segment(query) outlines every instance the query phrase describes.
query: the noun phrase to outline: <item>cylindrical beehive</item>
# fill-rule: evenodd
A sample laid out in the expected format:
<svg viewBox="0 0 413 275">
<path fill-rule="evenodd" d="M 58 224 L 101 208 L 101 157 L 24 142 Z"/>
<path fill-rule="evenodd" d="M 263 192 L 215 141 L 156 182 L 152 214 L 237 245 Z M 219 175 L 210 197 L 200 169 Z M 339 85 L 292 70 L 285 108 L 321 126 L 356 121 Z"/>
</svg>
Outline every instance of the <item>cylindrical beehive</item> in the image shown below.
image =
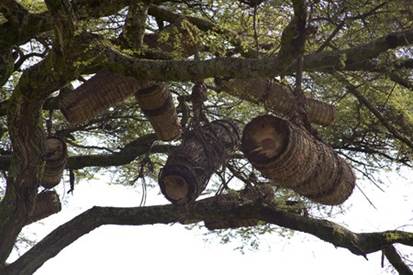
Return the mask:
<svg viewBox="0 0 413 275">
<path fill-rule="evenodd" d="M 58 194 L 54 191 L 45 191 L 47 192 L 42 192 L 37 195 L 35 200 L 35 204 L 28 223 L 32 223 L 45 218 L 53 214 L 58 213 L 61 209 L 61 205 L 60 200 Z"/>
<path fill-rule="evenodd" d="M 173 102 L 172 97 L 167 85 L 163 84 L 155 84 L 155 85 L 139 90 L 135 95 L 137 101 L 140 106 L 142 111 L 148 119 L 159 139 L 166 141 L 173 140 L 181 135 L 181 127 L 177 115 L 176 109 Z"/>
<path fill-rule="evenodd" d="M 45 156 L 46 162 L 43 172 L 42 176 L 40 178 L 40 185 L 46 188 L 52 188 L 57 185 L 60 181 L 62 177 L 65 166 L 67 162 L 67 147 L 64 141 L 57 137 L 51 136 L 46 139 L 46 152 Z"/>
<path fill-rule="evenodd" d="M 262 78 L 255 79 L 236 79 L 223 81 L 219 82 L 220 87 L 229 94 L 254 103 L 263 103 L 265 107 L 279 115 L 286 117 L 290 117 L 294 114 L 296 103 L 295 97 L 287 87 L 279 83 Z M 304 105 L 309 121 L 321 125 L 330 125 L 335 119 L 335 106 L 313 99 L 307 97 L 305 100 Z"/>
<path fill-rule="evenodd" d="M 256 118 L 246 125 L 243 133 L 241 149 L 254 167 L 261 171 L 263 175 L 273 180 L 274 184 L 292 189 L 298 193 L 314 201 L 325 204 L 334 205 L 342 203 L 350 196 L 355 185 L 355 177 L 350 166 L 333 151 L 331 147 L 322 143 L 311 136 L 305 131 L 295 126 L 286 120 L 268 115 L 264 115 Z"/>
<path fill-rule="evenodd" d="M 238 147 L 240 139 L 238 126 L 234 122 L 227 120 L 218 120 L 186 134 L 181 145 L 179 146 L 169 155 L 166 163 L 159 175 L 159 184 L 162 192 L 168 200 L 175 204 L 183 204 L 194 201 L 206 187 L 209 180 L 212 175 Z"/>
<path fill-rule="evenodd" d="M 116 74 L 108 71 L 100 71 L 76 89 L 62 98 L 60 102 L 60 109 L 68 122 L 75 124 L 82 123 L 91 119 L 105 110 L 109 107 L 114 105 L 133 95 L 140 87 L 145 87 L 147 83 L 138 81 L 132 77 L 127 77 L 120 74 Z"/>
</svg>

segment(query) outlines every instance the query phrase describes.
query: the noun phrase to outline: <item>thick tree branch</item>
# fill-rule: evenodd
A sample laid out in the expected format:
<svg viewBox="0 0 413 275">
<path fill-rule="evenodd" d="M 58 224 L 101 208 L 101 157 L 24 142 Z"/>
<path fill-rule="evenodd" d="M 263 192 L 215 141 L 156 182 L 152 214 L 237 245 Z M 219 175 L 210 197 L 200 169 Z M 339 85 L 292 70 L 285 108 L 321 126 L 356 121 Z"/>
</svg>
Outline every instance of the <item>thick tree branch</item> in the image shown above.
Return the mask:
<svg viewBox="0 0 413 275">
<path fill-rule="evenodd" d="M 61 250 L 82 236 L 102 225 L 113 224 L 122 225 L 167 224 L 172 222 L 191 223 L 208 220 L 247 219 L 255 218 L 273 224 L 311 234 L 336 246 L 346 248 L 356 255 L 364 255 L 380 250 L 389 245 L 397 243 L 413 246 L 413 233 L 398 231 L 391 231 L 368 233 L 355 233 L 339 225 L 326 220 L 297 215 L 294 210 L 279 206 L 265 199 L 260 195 L 253 194 L 253 196 L 234 194 L 229 194 L 201 200 L 188 207 L 182 207 L 170 205 L 128 208 L 100 207 L 93 207 L 55 230 L 46 237 L 15 262 L 6 268 L 6 274 L 30 274 L 40 267 L 44 262 L 58 254 Z"/>
<path fill-rule="evenodd" d="M 109 154 L 98 154 L 82 155 L 72 156 L 68 158 L 67 169 L 74 170 L 90 167 L 100 167 L 119 166 L 127 164 L 139 157 L 149 152 L 152 153 L 167 153 L 174 147 L 170 145 L 156 145 L 152 146 L 153 142 L 157 139 L 155 134 L 151 134 L 140 137 L 129 143 L 118 152 L 116 152 Z M 0 170 L 8 170 L 10 165 L 11 157 L 10 155 L 0 156 Z"/>
<path fill-rule="evenodd" d="M 38 186 L 38 178 L 41 173 L 44 162 L 43 157 L 44 149 L 44 134 L 40 123 L 42 106 L 48 95 L 63 86 L 70 80 L 75 78 L 84 65 L 80 64 L 74 65 L 81 54 L 83 62 L 85 53 L 93 59 L 95 54 L 87 54 L 88 44 L 84 44 L 85 35 L 79 35 L 73 42 L 79 52 L 66 54 L 63 60 L 55 51 L 51 52 L 42 62 L 38 63 L 23 73 L 9 101 L 7 123 L 13 150 L 9 173 L 9 178 L 6 188 L 6 194 L 0 203 L 0 268 L 4 263 L 12 249 L 18 234 L 26 223 L 33 208 Z"/>
<path fill-rule="evenodd" d="M 299 57 L 303 55 L 304 51 L 305 43 L 305 33 L 307 14 L 307 8 L 306 4 L 304 0 L 292 0 L 294 14 L 291 20 L 288 25 L 284 29 L 282 34 L 281 39 L 280 49 L 278 53 L 278 56 L 280 60 L 280 64 L 283 70 L 287 71 L 291 69 L 292 64 L 296 64 Z"/>
<path fill-rule="evenodd" d="M 90 68 L 95 71 L 106 68 L 127 75 L 133 76 L 141 80 L 174 81 L 188 81 L 210 77 L 233 78 L 250 78 L 279 75 L 285 73 L 292 74 L 295 66 L 293 66 L 287 71 L 283 68 L 279 58 L 275 57 L 265 57 L 257 59 L 241 58 L 217 58 L 203 61 L 185 60 L 181 61 L 163 60 L 151 60 L 134 58 L 126 55 L 114 49 L 105 42 L 100 42 L 95 51 L 101 53 L 95 65 Z M 304 71 L 318 71 L 333 72 L 337 70 L 356 70 L 363 67 L 363 61 L 376 57 L 381 52 L 400 46 L 413 43 L 413 30 L 403 32 L 393 33 L 367 44 L 349 49 L 311 54 L 304 57 Z"/>
</svg>

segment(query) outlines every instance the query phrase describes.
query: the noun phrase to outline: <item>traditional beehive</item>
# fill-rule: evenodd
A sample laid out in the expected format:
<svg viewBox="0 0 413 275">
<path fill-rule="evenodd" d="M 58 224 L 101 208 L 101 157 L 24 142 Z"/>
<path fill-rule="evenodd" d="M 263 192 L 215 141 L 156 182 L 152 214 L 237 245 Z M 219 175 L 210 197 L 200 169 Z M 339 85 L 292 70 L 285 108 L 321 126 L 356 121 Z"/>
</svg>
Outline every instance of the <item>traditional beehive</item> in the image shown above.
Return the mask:
<svg viewBox="0 0 413 275">
<path fill-rule="evenodd" d="M 65 143 L 62 139 L 58 137 L 51 136 L 46 139 L 46 152 L 45 157 L 46 163 L 42 174 L 40 178 L 40 185 L 46 188 L 52 188 L 56 186 L 60 181 L 62 177 L 65 166 L 67 162 L 67 147 Z"/>
<path fill-rule="evenodd" d="M 254 79 L 237 79 L 220 81 L 219 86 L 227 93 L 248 101 L 255 103 L 263 103 L 265 107 L 275 113 L 288 118 L 294 115 L 296 100 L 289 88 L 280 83 L 263 78 L 258 78 Z M 305 101 L 304 105 L 309 121 L 321 125 L 330 125 L 335 119 L 335 106 L 307 97 Z"/>
<path fill-rule="evenodd" d="M 138 90 L 135 95 L 135 97 L 142 111 L 148 119 L 159 139 L 166 141 L 173 140 L 181 135 L 181 127 L 179 123 L 175 106 L 173 102 L 172 97 L 167 85 L 160 83 L 158 83 L 146 88 Z"/>
<path fill-rule="evenodd" d="M 67 121 L 73 124 L 82 123 L 91 119 L 108 108 L 122 101 L 128 97 L 133 95 L 140 87 L 144 87 L 149 84 L 146 82 L 139 82 L 134 78 L 106 71 L 98 72 L 84 83 L 73 91 L 64 96 L 60 102 L 60 109 Z"/>
<path fill-rule="evenodd" d="M 312 200 L 321 203 L 331 205 L 336 205 L 342 203 L 350 196 L 355 185 L 355 177 L 350 166 L 333 151 L 331 147 L 317 140 L 302 129 L 297 127 L 286 120 L 270 115 L 264 115 L 256 118 L 246 125 L 243 133 L 241 149 L 254 167 L 260 171 L 265 176 L 273 180 L 274 185 L 290 188 L 302 195 L 307 197 Z"/>
<path fill-rule="evenodd" d="M 159 184 L 162 192 L 168 200 L 175 204 L 184 204 L 194 201 L 206 187 L 209 180 L 212 175 L 238 147 L 240 141 L 239 130 L 238 126 L 233 122 L 229 120 L 218 120 L 210 123 L 188 133 L 184 137 L 182 143 L 169 155 L 166 163 L 159 175 Z"/>
<path fill-rule="evenodd" d="M 58 213 L 61 209 L 61 205 L 60 200 L 58 194 L 54 191 L 47 191 L 39 193 L 36 197 L 34 207 L 32 213 L 30 214 L 29 221 L 28 223 L 32 223 L 47 217 L 53 214 Z"/>
</svg>

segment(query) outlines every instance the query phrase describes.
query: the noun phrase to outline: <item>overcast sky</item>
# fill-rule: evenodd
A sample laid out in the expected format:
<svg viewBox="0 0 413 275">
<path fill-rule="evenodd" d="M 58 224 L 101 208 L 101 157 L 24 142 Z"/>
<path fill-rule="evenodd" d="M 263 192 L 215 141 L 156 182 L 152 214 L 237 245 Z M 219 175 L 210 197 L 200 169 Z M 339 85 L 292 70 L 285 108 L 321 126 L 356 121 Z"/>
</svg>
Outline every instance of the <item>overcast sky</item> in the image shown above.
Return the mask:
<svg viewBox="0 0 413 275">
<path fill-rule="evenodd" d="M 259 250 L 247 251 L 244 255 L 233 249 L 240 244 L 236 241 L 230 244 L 220 244 L 218 239 L 211 236 L 205 237 L 205 230 L 188 230 L 180 225 L 135 226 L 106 226 L 99 228 L 84 236 L 50 260 L 35 273 L 36 275 L 95 274 L 159 274 L 163 273 L 184 275 L 203 274 L 256 274 L 260 273 L 273 274 L 358 274 L 388 274 L 390 269 L 381 269 L 381 253 L 370 254 L 367 260 L 344 249 L 338 249 L 331 245 L 307 234 L 296 233 L 290 238 L 284 238 L 276 234 L 261 236 Z M 377 209 L 372 208 L 357 188 L 344 207 L 351 207 L 345 214 L 334 219 L 354 231 L 372 231 L 393 229 L 412 223 L 411 184 L 412 173 L 404 172 L 404 179 L 390 172 L 381 177 L 385 180 L 384 193 L 370 184 L 358 182 L 376 205 Z M 140 193 L 138 188 L 106 184 L 104 179 L 80 183 L 76 186 L 74 196 L 66 196 L 62 212 L 26 228 L 24 234 L 34 239 L 40 239 L 57 226 L 94 205 L 107 206 L 136 206 L 140 201 Z M 158 193 L 158 189 L 149 189 L 149 204 L 167 203 Z M 412 225 L 405 230 L 413 230 Z"/>
</svg>

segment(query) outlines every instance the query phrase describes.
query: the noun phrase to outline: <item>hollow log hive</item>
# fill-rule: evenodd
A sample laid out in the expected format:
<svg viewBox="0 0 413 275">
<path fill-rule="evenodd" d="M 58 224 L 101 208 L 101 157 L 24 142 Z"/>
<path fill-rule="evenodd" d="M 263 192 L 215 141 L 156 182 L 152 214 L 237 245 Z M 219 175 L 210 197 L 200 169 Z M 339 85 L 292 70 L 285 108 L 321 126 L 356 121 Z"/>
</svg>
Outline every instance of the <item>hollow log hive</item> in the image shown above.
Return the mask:
<svg viewBox="0 0 413 275">
<path fill-rule="evenodd" d="M 141 83 L 132 77 L 127 77 L 120 74 L 116 74 L 108 71 L 100 71 L 72 92 L 63 97 L 60 103 L 60 109 L 67 121 L 73 124 L 83 123 L 93 118 L 108 108 L 122 101 L 136 92 L 139 87 L 143 87 L 149 83 Z"/>
<path fill-rule="evenodd" d="M 46 162 L 42 175 L 40 179 L 40 185 L 46 188 L 52 188 L 56 186 L 60 181 L 62 177 L 65 166 L 67 162 L 67 147 L 64 141 L 60 138 L 51 136 L 46 139 L 46 152 L 45 156 Z"/>
<path fill-rule="evenodd" d="M 183 138 L 183 142 L 169 155 L 166 163 L 159 175 L 159 184 L 162 192 L 168 200 L 175 204 L 184 204 L 194 201 L 206 187 L 209 180 L 212 175 L 239 146 L 240 139 L 238 126 L 233 122 L 229 120 L 217 120 L 185 134 Z"/>
<path fill-rule="evenodd" d="M 30 216 L 29 221 L 28 223 L 32 223 L 47 217 L 53 214 L 57 213 L 61 211 L 61 205 L 60 200 L 58 194 L 54 191 L 46 191 L 40 193 L 36 196 L 35 203 L 33 210 L 33 211 Z"/>
<path fill-rule="evenodd" d="M 294 96 L 288 87 L 277 82 L 262 78 L 258 78 L 256 79 L 237 79 L 220 81 L 218 84 L 227 93 L 245 100 L 255 103 L 263 103 L 265 107 L 275 113 L 288 118 L 294 115 L 296 100 Z M 335 106 L 313 99 L 306 97 L 304 105 L 309 121 L 317 124 L 326 126 L 331 124 L 335 119 Z"/>
<path fill-rule="evenodd" d="M 294 191 L 316 202 L 329 205 L 334 205 L 341 204 L 350 196 L 355 185 L 355 177 L 349 164 L 342 159 L 333 151 L 331 147 L 317 140 L 304 130 L 295 126 L 286 120 L 273 116 L 265 115 L 256 118 L 246 125 L 243 133 L 241 149 L 254 167 L 260 171 L 265 176 L 273 180 L 275 185 L 293 189 Z"/>
<path fill-rule="evenodd" d="M 155 84 L 144 89 L 141 89 L 134 95 L 142 111 L 148 119 L 157 135 L 159 139 L 166 141 L 173 140 L 181 135 L 181 127 L 179 123 L 175 106 L 173 102 L 172 97 L 167 85 L 163 84 Z"/>
</svg>

